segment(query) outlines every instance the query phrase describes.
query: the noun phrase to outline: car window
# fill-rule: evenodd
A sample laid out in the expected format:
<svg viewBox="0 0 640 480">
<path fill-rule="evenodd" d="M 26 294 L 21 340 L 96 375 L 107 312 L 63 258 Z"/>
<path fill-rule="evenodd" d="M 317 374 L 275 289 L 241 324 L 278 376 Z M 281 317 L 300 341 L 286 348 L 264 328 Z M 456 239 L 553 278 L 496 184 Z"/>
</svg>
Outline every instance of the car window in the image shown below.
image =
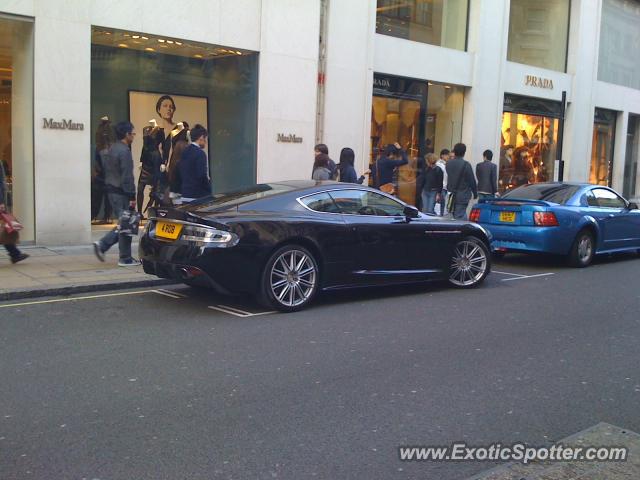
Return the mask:
<svg viewBox="0 0 640 480">
<path fill-rule="evenodd" d="M 342 213 L 347 214 L 385 216 L 400 216 L 404 215 L 404 205 L 386 196 L 373 192 L 362 190 L 350 189 L 352 190 L 342 190 L 329 192 L 331 196 Z"/>
<path fill-rule="evenodd" d="M 586 195 L 587 201 L 588 206 L 593 207 L 599 207 L 598 201 L 592 191 L 588 191 Z"/>
<path fill-rule="evenodd" d="M 626 207 L 626 203 L 623 199 L 613 192 L 609 190 L 601 188 L 591 190 L 598 202 L 598 206 L 605 208 L 610 208 L 621 209 Z"/>
<path fill-rule="evenodd" d="M 325 192 L 326 193 L 320 193 L 304 197 L 299 200 L 310 209 L 318 212 L 329 213 L 340 213 L 338 208 L 329 194 Z"/>
<path fill-rule="evenodd" d="M 541 200 L 564 205 L 576 194 L 581 187 L 576 185 L 557 183 L 541 183 L 537 184 L 532 184 L 524 185 L 514 189 L 503 195 L 503 198 L 525 199 L 532 200 Z"/>
</svg>

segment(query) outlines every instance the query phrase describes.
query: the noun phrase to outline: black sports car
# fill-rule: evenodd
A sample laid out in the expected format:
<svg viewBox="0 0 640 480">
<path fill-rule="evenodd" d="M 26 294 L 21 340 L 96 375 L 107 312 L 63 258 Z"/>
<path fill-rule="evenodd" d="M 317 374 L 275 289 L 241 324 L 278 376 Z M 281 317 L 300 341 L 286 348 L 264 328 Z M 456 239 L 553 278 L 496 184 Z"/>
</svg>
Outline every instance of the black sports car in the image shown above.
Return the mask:
<svg viewBox="0 0 640 480">
<path fill-rule="evenodd" d="M 263 303 L 283 311 L 293 311 L 308 306 L 318 291 L 446 279 L 455 287 L 474 287 L 483 281 L 490 270 L 490 235 L 479 225 L 463 221 L 454 221 L 427 215 L 391 196 L 374 189 L 358 185 L 333 182 L 289 181 L 254 186 L 241 191 L 204 198 L 176 208 L 153 208 L 140 243 L 140 254 L 145 272 L 165 278 L 179 279 L 187 284 L 211 287 L 222 293 L 248 293 L 256 296 Z"/>
</svg>

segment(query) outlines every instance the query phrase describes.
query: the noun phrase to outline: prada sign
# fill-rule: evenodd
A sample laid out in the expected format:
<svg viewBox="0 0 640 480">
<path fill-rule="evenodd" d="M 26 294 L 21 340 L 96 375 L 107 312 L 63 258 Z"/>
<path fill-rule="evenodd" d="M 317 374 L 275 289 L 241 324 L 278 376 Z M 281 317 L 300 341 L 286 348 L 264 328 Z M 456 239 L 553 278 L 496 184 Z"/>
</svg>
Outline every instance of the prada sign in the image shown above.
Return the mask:
<svg viewBox="0 0 640 480">
<path fill-rule="evenodd" d="M 43 129 L 69 130 L 84 130 L 84 125 L 81 123 L 75 123 L 71 120 L 54 121 L 52 118 L 43 118 Z"/>
<path fill-rule="evenodd" d="M 539 88 L 548 89 L 552 90 L 554 87 L 552 79 L 544 78 L 532 75 L 526 75 L 525 80 L 525 85 L 534 87 Z"/>
<path fill-rule="evenodd" d="M 304 139 L 293 134 L 287 134 L 289 135 L 279 133 L 277 136 L 277 142 L 284 143 L 302 143 Z"/>
</svg>

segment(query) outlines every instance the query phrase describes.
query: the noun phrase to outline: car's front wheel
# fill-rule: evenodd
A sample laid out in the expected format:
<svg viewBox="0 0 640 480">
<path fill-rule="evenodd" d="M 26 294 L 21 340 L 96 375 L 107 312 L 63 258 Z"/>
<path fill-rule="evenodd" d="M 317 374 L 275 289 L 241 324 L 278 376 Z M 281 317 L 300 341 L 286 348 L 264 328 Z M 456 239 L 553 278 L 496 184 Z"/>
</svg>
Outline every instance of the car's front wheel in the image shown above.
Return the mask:
<svg viewBox="0 0 640 480">
<path fill-rule="evenodd" d="M 593 235 L 588 230 L 583 230 L 576 236 L 568 257 L 569 264 L 575 267 L 582 268 L 589 266 L 593 260 L 595 252 L 595 244 Z"/>
<path fill-rule="evenodd" d="M 318 263 L 311 252 L 299 245 L 285 245 L 274 252 L 266 263 L 262 276 L 261 285 L 260 300 L 269 306 L 285 312 L 296 311 L 306 307 L 313 299 L 318 290 L 320 280 Z"/>
<path fill-rule="evenodd" d="M 449 283 L 460 288 L 471 288 L 477 286 L 485 279 L 489 272 L 491 266 L 489 249 L 480 239 L 473 237 L 467 237 L 456 244 L 451 262 L 449 278 Z"/>
</svg>

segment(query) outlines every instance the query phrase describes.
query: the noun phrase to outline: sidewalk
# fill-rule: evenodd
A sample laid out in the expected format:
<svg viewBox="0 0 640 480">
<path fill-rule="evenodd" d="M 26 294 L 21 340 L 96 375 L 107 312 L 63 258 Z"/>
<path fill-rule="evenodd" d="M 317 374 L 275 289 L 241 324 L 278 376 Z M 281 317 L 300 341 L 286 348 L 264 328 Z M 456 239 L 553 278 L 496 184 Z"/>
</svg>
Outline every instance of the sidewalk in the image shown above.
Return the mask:
<svg viewBox="0 0 640 480">
<path fill-rule="evenodd" d="M 174 283 L 168 280 L 161 279 L 144 273 L 142 267 L 117 267 L 118 251 L 117 246 L 107 253 L 106 261 L 102 263 L 94 256 L 92 244 L 83 246 L 63 247 L 20 246 L 21 250 L 31 256 L 25 261 L 12 265 L 4 248 L 0 247 L 0 301 L 42 296 L 61 295 L 102 290 L 144 287 Z M 137 242 L 132 245 L 132 252 L 137 252 Z"/>
</svg>

